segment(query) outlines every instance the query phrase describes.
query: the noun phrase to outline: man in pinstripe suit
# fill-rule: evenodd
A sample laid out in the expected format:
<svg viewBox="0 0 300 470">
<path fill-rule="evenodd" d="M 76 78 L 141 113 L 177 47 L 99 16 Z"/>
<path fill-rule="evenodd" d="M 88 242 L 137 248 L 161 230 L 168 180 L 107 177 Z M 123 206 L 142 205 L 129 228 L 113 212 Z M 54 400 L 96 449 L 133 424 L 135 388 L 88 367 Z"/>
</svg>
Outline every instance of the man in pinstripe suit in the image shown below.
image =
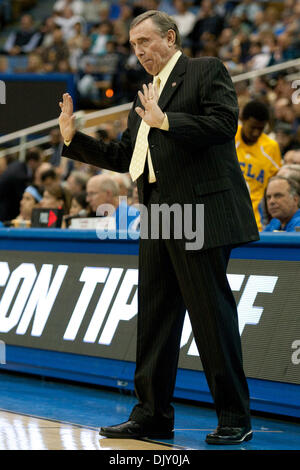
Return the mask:
<svg viewBox="0 0 300 470">
<path fill-rule="evenodd" d="M 186 239 L 172 238 L 140 239 L 139 266 L 138 321 L 135 386 L 138 402 L 126 423 L 101 428 L 100 435 L 115 438 L 168 438 L 173 436 L 174 412 L 171 402 L 175 383 L 181 336 L 185 312 L 188 309 L 195 339 L 209 386 L 214 400 L 218 421 L 217 430 L 205 438 L 208 444 L 235 444 L 251 439 L 252 435 L 250 420 L 248 387 L 243 369 L 236 305 L 227 280 L 226 271 L 232 247 L 259 239 L 248 191 L 236 157 L 234 139 L 237 128 L 238 110 L 236 95 L 230 78 L 223 64 L 216 58 L 189 59 L 181 53 L 179 33 L 176 25 L 168 15 L 157 11 L 149 11 L 134 19 L 130 31 L 130 41 L 136 55 L 148 73 L 159 79 L 158 85 L 145 85 L 136 98 L 128 118 L 128 127 L 119 143 L 97 141 L 75 130 L 72 101 L 70 95 L 64 94 L 61 104 L 60 126 L 65 143 L 62 155 L 87 163 L 119 172 L 130 172 L 137 181 L 140 202 L 149 209 L 155 204 L 178 204 L 184 209 L 185 205 L 190 204 L 194 211 L 191 215 L 194 224 L 197 205 L 204 204 L 204 243 L 200 250 L 186 250 Z M 140 133 L 143 126 L 147 132 L 147 153 L 142 166 L 135 158 L 142 143 Z M 176 230 L 174 219 L 171 234 Z"/>
</svg>

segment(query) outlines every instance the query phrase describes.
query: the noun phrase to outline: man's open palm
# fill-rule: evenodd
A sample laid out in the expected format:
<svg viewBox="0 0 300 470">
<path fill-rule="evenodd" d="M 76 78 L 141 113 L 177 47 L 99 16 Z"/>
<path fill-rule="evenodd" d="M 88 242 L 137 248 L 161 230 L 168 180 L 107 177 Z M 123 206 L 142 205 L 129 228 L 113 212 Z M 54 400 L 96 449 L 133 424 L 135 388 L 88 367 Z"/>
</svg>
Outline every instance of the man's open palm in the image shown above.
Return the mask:
<svg viewBox="0 0 300 470">
<path fill-rule="evenodd" d="M 64 140 L 67 141 L 71 141 L 76 131 L 75 126 L 75 116 L 73 113 L 73 102 L 71 96 L 66 92 L 63 96 L 63 101 L 59 103 L 61 109 L 61 113 L 59 119 L 60 130 Z"/>
</svg>

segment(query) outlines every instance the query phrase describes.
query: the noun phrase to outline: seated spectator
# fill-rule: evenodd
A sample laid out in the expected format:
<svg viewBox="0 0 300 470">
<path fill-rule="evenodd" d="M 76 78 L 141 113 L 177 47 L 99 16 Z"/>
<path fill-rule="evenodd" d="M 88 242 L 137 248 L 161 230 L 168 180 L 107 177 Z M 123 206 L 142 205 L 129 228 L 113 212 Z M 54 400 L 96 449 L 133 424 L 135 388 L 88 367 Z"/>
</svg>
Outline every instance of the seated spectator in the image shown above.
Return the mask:
<svg viewBox="0 0 300 470">
<path fill-rule="evenodd" d="M 54 3 L 53 10 L 54 12 L 59 14 L 63 14 L 64 9 L 67 7 L 71 8 L 74 14 L 77 15 L 82 15 L 84 12 L 85 6 L 85 2 L 81 0 L 58 0 Z"/>
<path fill-rule="evenodd" d="M 188 37 L 191 41 L 193 54 L 196 55 L 201 49 L 201 42 L 203 33 L 208 33 L 212 34 L 217 39 L 223 28 L 223 19 L 214 12 L 213 8 L 213 4 L 211 0 L 202 0 L 201 7 L 197 16 L 196 21 L 192 30 Z"/>
<path fill-rule="evenodd" d="M 53 43 L 53 32 L 56 27 L 55 18 L 54 16 L 50 16 L 46 18 L 45 18 L 41 25 L 40 26 L 40 31 L 42 35 L 42 37 L 41 41 L 39 45 L 39 48 L 50 47 Z"/>
<path fill-rule="evenodd" d="M 202 44 L 201 49 L 198 53 L 198 57 L 217 57 L 218 55 L 218 44 L 216 39 L 214 35 L 208 32 L 204 32 L 202 36 Z"/>
<path fill-rule="evenodd" d="M 274 176 L 269 182 L 266 193 L 266 200 L 268 212 L 272 218 L 270 222 L 263 231 L 266 232 L 281 231 L 290 232 L 295 231 L 295 227 L 300 227 L 300 211 L 299 207 L 300 203 L 300 188 L 296 181 L 282 176 Z"/>
<path fill-rule="evenodd" d="M 14 219 L 19 213 L 20 202 L 25 189 L 33 180 L 35 171 L 41 163 L 41 153 L 39 148 L 33 148 L 27 151 L 24 162 L 20 161 L 14 161 L 8 165 L 5 171 L 0 176 L 0 221 L 8 221 Z"/>
<path fill-rule="evenodd" d="M 89 205 L 86 199 L 86 193 L 87 192 L 83 191 L 74 195 L 73 195 L 70 208 L 69 215 L 73 217 L 80 213 L 81 211 L 85 210 L 87 214 L 91 211 L 90 210 Z"/>
<path fill-rule="evenodd" d="M 290 108 L 291 110 L 291 103 L 289 99 L 285 97 L 281 97 L 274 102 L 273 107 L 274 116 L 275 126 L 282 123 L 286 123 L 288 119 Z M 276 93 L 276 98 L 278 95 L 278 93 L 274 92 Z"/>
<path fill-rule="evenodd" d="M 297 58 L 299 53 L 299 49 L 297 43 L 297 42 L 294 37 L 293 33 L 287 31 L 277 36 L 277 41 L 279 52 L 278 50 L 278 55 L 277 62 L 283 62 L 288 60 L 292 60 Z"/>
<path fill-rule="evenodd" d="M 123 3 L 120 3 L 119 6 L 120 9 L 118 17 L 115 19 L 113 19 L 110 12 L 110 19 L 113 23 L 113 27 L 116 23 L 122 24 L 124 27 L 128 35 L 129 33 L 130 25 L 133 19 L 133 10 L 132 5 L 123 0 Z"/>
<path fill-rule="evenodd" d="M 266 27 L 264 13 L 263 11 L 257 11 L 254 16 L 252 20 L 252 29 L 251 31 L 252 35 L 257 36 L 262 32 L 269 31 L 269 29 L 267 25 Z"/>
<path fill-rule="evenodd" d="M 293 107 L 291 102 L 288 99 L 287 102 L 286 106 L 283 105 L 280 110 L 280 113 L 282 117 L 281 119 L 276 119 L 275 126 L 275 131 L 280 130 L 287 133 L 289 135 L 291 135 L 295 133 L 294 124 L 296 116 L 296 112 L 294 107 Z M 282 99 L 278 101 L 283 101 Z M 294 134 L 293 136 L 293 141 L 294 139 Z"/>
<path fill-rule="evenodd" d="M 226 27 L 230 28 L 232 31 L 234 38 L 238 40 L 239 42 L 241 37 L 244 37 L 244 35 L 248 36 L 251 32 L 251 28 L 248 23 L 243 22 L 241 18 L 234 14 L 233 14 L 228 18 L 227 22 Z"/>
<path fill-rule="evenodd" d="M 59 183 L 59 179 L 57 174 L 54 168 L 50 168 L 42 173 L 40 179 L 41 177 L 41 185 L 44 190 L 47 190 L 53 186 Z"/>
<path fill-rule="evenodd" d="M 97 85 L 96 62 L 95 56 L 89 55 L 84 61 L 84 68 L 83 73 L 81 77 L 77 83 L 77 90 L 79 95 L 79 99 L 80 107 L 91 107 L 91 104 L 85 105 L 86 101 L 97 102 L 99 99 L 99 89 Z"/>
<path fill-rule="evenodd" d="M 63 10 L 61 14 L 61 16 L 57 16 L 55 19 L 55 23 L 62 28 L 63 38 L 66 42 L 70 39 L 75 36 L 76 32 L 74 27 L 78 22 L 84 25 L 84 20 L 82 16 L 75 14 L 74 13 L 72 9 L 68 6 L 66 6 Z"/>
<path fill-rule="evenodd" d="M 283 24 L 280 18 L 280 12 L 277 8 L 272 6 L 268 6 L 264 12 L 264 17 L 267 28 L 273 32 L 278 36 L 282 34 L 283 33 L 285 29 Z"/>
<path fill-rule="evenodd" d="M 38 187 L 39 188 L 42 193 L 43 191 L 41 177 L 42 174 L 46 171 L 53 168 L 53 166 L 48 162 L 43 161 L 36 170 L 34 176 L 33 182 L 34 186 Z"/>
<path fill-rule="evenodd" d="M 34 28 L 33 24 L 33 20 L 32 15 L 26 14 L 21 17 L 20 23 L 20 27 L 10 33 L 4 45 L 3 49 L 7 54 L 12 55 L 26 54 L 34 50 L 39 44 L 42 38 L 41 33 Z"/>
<path fill-rule="evenodd" d="M 229 28 L 224 28 L 221 33 L 218 39 L 219 48 L 218 52 L 218 56 L 221 60 L 225 62 L 230 60 L 232 59 L 233 45 L 233 34 L 231 29 Z"/>
<path fill-rule="evenodd" d="M 272 109 L 270 105 L 270 102 L 272 102 L 272 97 L 273 99 L 274 95 L 271 88 L 267 78 L 264 76 L 257 77 L 252 80 L 252 85 L 250 91 L 251 96 L 255 99 L 263 102 L 269 107 L 272 114 L 271 119 L 272 117 L 272 127 L 273 125 L 273 118 L 274 120 Z"/>
<path fill-rule="evenodd" d="M 108 81 L 112 82 L 115 75 L 116 74 L 119 61 L 119 55 L 116 50 L 116 45 L 114 41 L 110 40 L 106 42 L 106 52 L 98 59 L 96 67 L 97 72 L 101 74 L 101 78 Z"/>
<path fill-rule="evenodd" d="M 27 60 L 27 65 L 25 68 L 15 67 L 14 72 L 17 73 L 24 73 L 41 74 L 45 72 L 43 61 L 40 54 L 36 52 L 31 52 L 27 55 L 28 61 Z"/>
<path fill-rule="evenodd" d="M 45 146 L 45 154 L 47 157 L 48 166 L 44 169 L 54 168 L 58 177 L 62 180 L 68 179 L 67 178 L 74 167 L 74 162 L 67 158 L 61 156 L 61 151 L 63 146 L 63 142 L 61 134 L 59 128 L 53 128 L 49 134 L 49 141 Z M 41 182 L 38 183 L 41 184 Z"/>
<path fill-rule="evenodd" d="M 288 151 L 293 150 L 299 146 L 295 141 L 294 143 L 294 133 L 293 128 L 291 124 L 286 122 L 278 122 L 280 123 L 276 124 L 275 131 L 275 138 L 279 145 L 282 155 L 285 155 Z"/>
<path fill-rule="evenodd" d="M 87 181 L 89 180 L 89 175 L 80 171 L 73 170 L 70 174 L 66 181 L 66 186 L 73 197 L 74 197 L 79 194 L 86 190 Z"/>
<path fill-rule="evenodd" d="M 90 36 L 84 36 L 83 39 L 81 47 L 79 48 L 75 54 L 71 52 L 70 60 L 74 68 L 75 69 L 76 69 L 80 76 L 84 73 L 85 73 L 86 65 L 89 63 L 95 63 L 95 58 L 91 53 L 90 51 L 92 42 Z"/>
<path fill-rule="evenodd" d="M 263 44 L 259 41 L 255 40 L 251 42 L 249 50 L 249 57 L 245 65 L 248 70 L 258 70 L 267 67 L 269 63 L 271 58 L 271 54 L 268 52 L 264 52 L 263 49 Z"/>
<path fill-rule="evenodd" d="M 75 33 L 74 36 L 67 41 L 67 45 L 69 49 L 70 55 L 70 61 L 72 64 L 76 63 L 77 58 L 81 55 L 82 50 L 86 36 L 83 32 L 82 24 L 79 22 L 74 25 L 74 29 Z"/>
<path fill-rule="evenodd" d="M 233 15 L 235 15 L 241 18 L 242 20 L 252 24 L 254 23 L 256 15 L 260 12 L 262 12 L 262 8 L 260 4 L 258 2 L 254 2 L 251 0 L 242 0 L 233 10 Z"/>
<path fill-rule="evenodd" d="M 40 194 L 39 189 L 33 185 L 29 185 L 25 190 L 23 194 L 22 198 L 20 202 L 20 211 L 19 215 L 15 219 L 11 221 L 11 225 L 16 227 L 25 226 L 29 228 L 32 214 L 32 210 L 36 207 L 38 207 L 38 205 L 42 199 L 42 195 Z M 23 223 L 26 222 L 26 224 Z"/>
<path fill-rule="evenodd" d="M 109 11 L 109 1 L 99 0 L 92 0 L 90 1 L 85 3 L 84 10 L 82 14 L 89 27 L 96 24 L 99 23 L 99 19 L 103 10 Z"/>
<path fill-rule="evenodd" d="M 215 13 L 226 20 L 231 14 L 235 6 L 235 4 L 229 0 L 215 0 L 214 3 L 214 9 Z"/>
<path fill-rule="evenodd" d="M 84 217 L 89 217 L 91 212 L 89 205 L 86 199 L 86 192 L 84 191 L 82 192 L 77 194 L 72 197 L 70 209 L 68 214 L 64 216 L 64 219 L 63 228 L 66 228 L 70 223 L 72 219 Z"/>
<path fill-rule="evenodd" d="M 117 21 L 113 23 L 113 36 L 115 41 L 117 45 L 118 52 L 126 55 L 127 56 L 129 55 L 130 51 L 129 37 L 129 33 L 126 26 L 121 20 L 117 20 Z"/>
<path fill-rule="evenodd" d="M 87 183 L 86 192 L 86 198 L 89 205 L 93 214 L 96 215 L 98 207 L 104 204 L 110 204 L 117 207 L 117 202 L 119 195 L 119 188 L 117 183 L 113 180 L 109 174 L 104 174 L 102 175 L 96 175 L 90 178 Z"/>
<path fill-rule="evenodd" d="M 129 229 L 132 223 L 139 215 L 138 210 L 127 205 L 120 197 L 120 190 L 118 185 L 111 175 L 104 173 L 106 174 L 97 175 L 90 178 L 87 184 L 87 201 L 93 213 L 100 217 L 109 216 L 115 218 L 116 230 L 123 229 Z"/>
<path fill-rule="evenodd" d="M 51 186 L 44 191 L 43 196 L 40 202 L 40 207 L 50 209 L 63 209 L 64 214 L 68 214 L 70 210 L 71 200 L 71 196 L 67 188 L 63 188 L 60 184 L 56 183 Z"/>
<path fill-rule="evenodd" d="M 242 123 L 238 126 L 238 130 L 235 138 L 237 154 L 241 169 L 248 187 L 258 228 L 261 231 L 263 227 L 262 220 L 262 202 L 264 197 L 264 193 L 270 178 L 275 175 L 282 165 L 281 155 L 278 143 L 263 132 L 269 120 L 269 109 L 265 104 L 259 101 L 251 101 L 243 108 L 241 117 Z"/>
<path fill-rule="evenodd" d="M 136 0 L 134 3 L 134 16 L 136 16 L 150 9 L 157 10 L 164 12 L 171 16 L 172 15 L 176 14 L 176 10 L 175 8 L 172 0 L 152 0 L 154 1 L 148 0 Z M 199 0 L 196 0 L 195 4 L 199 3 Z"/>
<path fill-rule="evenodd" d="M 61 135 L 59 128 L 55 128 L 50 131 L 49 136 L 49 142 L 47 145 L 47 153 L 49 156 L 49 163 L 54 167 L 59 167 L 61 162 L 61 152 L 63 144 L 62 138 Z"/>
<path fill-rule="evenodd" d="M 104 55 L 106 52 L 106 45 L 108 41 L 112 39 L 112 35 L 113 31 L 112 24 L 108 21 L 104 22 L 103 22 L 97 26 L 91 36 L 92 42 L 90 52 L 95 55 Z"/>
<path fill-rule="evenodd" d="M 123 98 L 121 86 L 118 86 L 117 77 L 120 59 L 120 55 L 116 50 L 115 42 L 110 40 L 105 43 L 105 52 L 101 55 L 89 54 L 80 60 L 80 69 L 82 65 L 84 65 L 84 69 L 81 74 L 81 78 L 77 81 L 77 88 L 79 96 L 79 106 L 83 108 L 88 108 L 96 106 L 98 107 L 102 100 L 106 98 L 105 92 L 108 88 L 112 88 L 114 91 L 113 95 L 109 98 L 112 106 L 117 97 Z"/>
<path fill-rule="evenodd" d="M 53 31 L 53 40 L 52 44 L 47 47 L 41 49 L 41 56 L 43 61 L 45 65 L 45 70 L 48 72 L 54 72 L 58 71 L 60 61 L 69 59 L 69 49 L 66 42 L 63 37 L 63 32 L 60 26 L 56 26 Z"/>
</svg>

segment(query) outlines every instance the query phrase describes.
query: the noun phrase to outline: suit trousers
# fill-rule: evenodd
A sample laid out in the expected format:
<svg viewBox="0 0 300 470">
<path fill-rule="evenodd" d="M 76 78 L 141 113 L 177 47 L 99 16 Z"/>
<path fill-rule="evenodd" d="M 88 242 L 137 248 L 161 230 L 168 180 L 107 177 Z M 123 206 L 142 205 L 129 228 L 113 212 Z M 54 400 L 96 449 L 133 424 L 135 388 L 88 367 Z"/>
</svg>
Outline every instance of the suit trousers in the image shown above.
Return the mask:
<svg viewBox="0 0 300 470">
<path fill-rule="evenodd" d="M 196 251 L 186 251 L 175 239 L 140 239 L 139 264 L 138 312 L 137 342 L 135 387 L 138 403 L 131 412 L 130 418 L 149 426 L 174 427 L 174 409 L 171 403 L 175 385 L 182 331 L 186 310 L 188 310 L 194 336 L 205 374 L 214 402 L 219 425 L 239 427 L 250 425 L 249 399 L 248 387 L 242 364 L 242 354 L 236 303 L 228 282 L 226 272 L 231 250 L 228 246 Z M 159 192 L 156 185 L 148 185 L 147 206 L 159 203 Z"/>
</svg>

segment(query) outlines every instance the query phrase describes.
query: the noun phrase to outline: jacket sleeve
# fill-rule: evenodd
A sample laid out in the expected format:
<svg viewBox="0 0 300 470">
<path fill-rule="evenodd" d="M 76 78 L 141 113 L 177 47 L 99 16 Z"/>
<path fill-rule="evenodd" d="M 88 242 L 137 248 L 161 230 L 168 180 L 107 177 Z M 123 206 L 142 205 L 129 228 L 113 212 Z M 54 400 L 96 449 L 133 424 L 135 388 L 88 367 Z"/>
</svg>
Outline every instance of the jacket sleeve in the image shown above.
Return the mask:
<svg viewBox="0 0 300 470">
<path fill-rule="evenodd" d="M 181 112 L 166 112 L 169 122 L 169 131 L 174 138 L 183 139 L 200 147 L 212 145 L 223 144 L 233 139 L 236 133 L 238 124 L 238 105 L 236 93 L 231 79 L 227 70 L 219 59 L 211 58 L 201 65 L 203 72 L 195 85 L 195 100 L 199 100 L 199 106 L 201 110 L 201 114 L 197 115 Z M 200 87 L 198 81 L 205 80 L 205 87 Z M 200 96 L 199 89 L 201 88 L 205 91 Z"/>
<path fill-rule="evenodd" d="M 101 168 L 117 172 L 124 173 L 128 172 L 133 149 L 132 146 L 129 129 L 126 129 L 123 134 L 120 142 L 114 142 L 106 143 L 102 140 L 95 139 L 78 131 L 73 138 L 69 146 L 64 145 L 62 151 L 62 155 L 71 159 L 75 160 Z"/>
</svg>

